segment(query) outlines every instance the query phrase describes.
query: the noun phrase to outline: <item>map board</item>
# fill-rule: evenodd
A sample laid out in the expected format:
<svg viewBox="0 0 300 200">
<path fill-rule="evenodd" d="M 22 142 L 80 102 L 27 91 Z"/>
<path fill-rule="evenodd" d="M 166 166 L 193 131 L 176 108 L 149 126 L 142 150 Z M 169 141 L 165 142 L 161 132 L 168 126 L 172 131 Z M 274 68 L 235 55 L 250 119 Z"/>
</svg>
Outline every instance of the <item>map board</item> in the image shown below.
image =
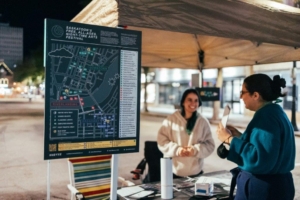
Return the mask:
<svg viewBox="0 0 300 200">
<path fill-rule="evenodd" d="M 44 160 L 72 157 L 90 156 L 94 155 L 109 154 L 131 153 L 139 151 L 140 91 L 141 57 L 141 32 L 129 30 L 76 23 L 49 19 L 45 19 L 44 62 L 46 69 L 44 146 Z"/>
</svg>

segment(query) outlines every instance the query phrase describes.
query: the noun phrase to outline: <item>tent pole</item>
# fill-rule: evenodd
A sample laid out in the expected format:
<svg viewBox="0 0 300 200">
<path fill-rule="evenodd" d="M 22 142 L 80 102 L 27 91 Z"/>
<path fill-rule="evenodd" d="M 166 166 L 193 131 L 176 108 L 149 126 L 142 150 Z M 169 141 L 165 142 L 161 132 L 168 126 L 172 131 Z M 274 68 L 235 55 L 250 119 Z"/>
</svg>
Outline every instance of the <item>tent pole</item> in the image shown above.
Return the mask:
<svg viewBox="0 0 300 200">
<path fill-rule="evenodd" d="M 292 109 L 291 122 L 294 128 L 294 131 L 298 131 L 297 123 L 296 122 L 296 103 L 297 99 L 296 90 L 296 75 L 297 77 L 296 70 L 296 61 L 293 61 L 292 78 L 292 85 L 293 83 L 292 92 L 292 97 L 293 95 L 292 104 Z"/>
</svg>

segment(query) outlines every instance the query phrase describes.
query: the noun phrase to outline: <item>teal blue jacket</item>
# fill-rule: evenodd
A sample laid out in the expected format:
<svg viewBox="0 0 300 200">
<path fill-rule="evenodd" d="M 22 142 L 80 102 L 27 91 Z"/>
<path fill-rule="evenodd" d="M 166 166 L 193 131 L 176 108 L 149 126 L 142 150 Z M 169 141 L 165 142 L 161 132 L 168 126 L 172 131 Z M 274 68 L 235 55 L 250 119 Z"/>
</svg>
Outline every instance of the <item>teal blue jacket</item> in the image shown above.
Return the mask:
<svg viewBox="0 0 300 200">
<path fill-rule="evenodd" d="M 270 103 L 261 108 L 254 114 L 253 118 L 248 125 L 245 131 L 240 138 L 234 137 L 231 142 L 229 153 L 227 159 L 235 163 L 243 170 L 255 174 L 281 174 L 289 172 L 294 169 L 295 163 L 295 139 L 293 126 L 284 111 L 278 104 Z"/>
</svg>

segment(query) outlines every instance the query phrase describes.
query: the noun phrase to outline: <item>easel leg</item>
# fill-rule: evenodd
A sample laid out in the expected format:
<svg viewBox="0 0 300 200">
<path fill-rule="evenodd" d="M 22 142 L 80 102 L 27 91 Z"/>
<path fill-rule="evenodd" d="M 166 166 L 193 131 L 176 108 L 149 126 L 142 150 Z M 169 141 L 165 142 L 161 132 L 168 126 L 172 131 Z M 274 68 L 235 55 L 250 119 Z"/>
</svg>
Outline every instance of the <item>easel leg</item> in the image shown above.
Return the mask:
<svg viewBox="0 0 300 200">
<path fill-rule="evenodd" d="M 48 160 L 47 163 L 47 200 L 50 200 L 50 160 Z"/>
<path fill-rule="evenodd" d="M 110 200 L 117 200 L 117 195 L 118 179 L 118 166 L 119 156 L 118 154 L 114 154 L 112 155 L 112 159 L 111 176 L 112 174 L 111 179 L 111 183 L 110 196 Z"/>
</svg>

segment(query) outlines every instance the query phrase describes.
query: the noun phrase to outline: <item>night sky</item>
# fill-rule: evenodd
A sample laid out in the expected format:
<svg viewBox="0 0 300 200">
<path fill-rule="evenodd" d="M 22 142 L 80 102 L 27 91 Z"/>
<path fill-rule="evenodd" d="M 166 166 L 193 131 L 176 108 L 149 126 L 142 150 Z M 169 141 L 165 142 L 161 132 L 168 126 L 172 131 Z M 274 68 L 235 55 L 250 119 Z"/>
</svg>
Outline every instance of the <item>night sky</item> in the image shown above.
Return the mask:
<svg viewBox="0 0 300 200">
<path fill-rule="evenodd" d="M 37 49 L 38 47 L 43 45 L 44 23 L 44 19 L 46 18 L 69 21 L 77 15 L 85 6 L 81 4 L 89 0 L 0 0 L 0 14 L 3 16 L 0 16 L 0 22 L 5 23 L 9 23 L 10 26 L 23 28 L 24 38 L 24 57 L 29 56 L 31 51 Z"/>
</svg>

